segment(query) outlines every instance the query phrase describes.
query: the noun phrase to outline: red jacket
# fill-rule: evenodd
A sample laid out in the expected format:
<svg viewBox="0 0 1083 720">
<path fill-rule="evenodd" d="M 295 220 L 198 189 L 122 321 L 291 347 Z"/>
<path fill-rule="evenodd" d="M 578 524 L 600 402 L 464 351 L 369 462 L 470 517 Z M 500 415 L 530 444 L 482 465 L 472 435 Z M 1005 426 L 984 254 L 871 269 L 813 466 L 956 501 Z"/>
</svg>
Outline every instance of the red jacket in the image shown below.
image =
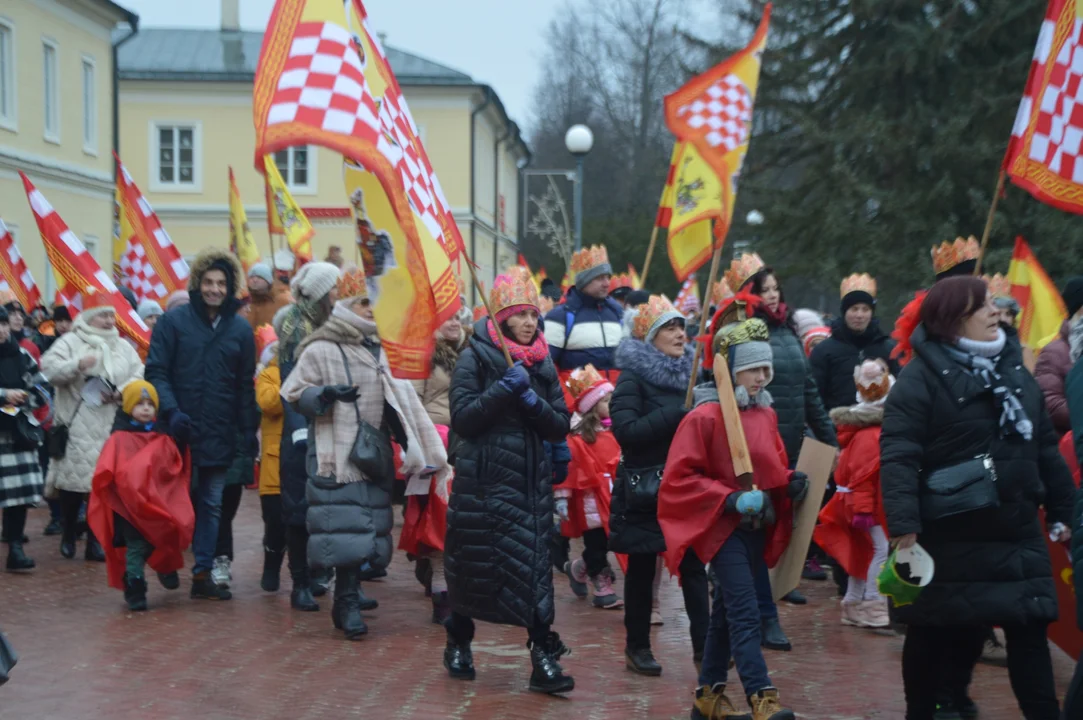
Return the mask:
<svg viewBox="0 0 1083 720">
<path fill-rule="evenodd" d="M 687 548 L 692 547 L 702 562 L 709 562 L 740 523 L 740 515 L 724 512 L 726 498 L 732 493 L 744 489 L 735 476 L 720 405 L 714 402 L 698 406 L 683 419 L 671 443 L 658 500 L 658 520 L 666 540 L 665 562 L 675 576 Z M 786 492 L 791 473 L 787 466 L 785 449 L 778 431 L 777 416 L 771 408 L 749 408 L 740 414 L 754 472 L 753 484 L 768 494 L 776 512 L 776 523 L 765 528 L 767 536 L 765 556 L 769 566 L 773 566 L 787 546 L 792 532 L 792 506 Z"/>
<path fill-rule="evenodd" d="M 1066 321 L 1062 324 L 1059 336 L 1042 348 L 1038 356 L 1034 375 L 1044 395 L 1046 406 L 1058 435 L 1072 431 L 1065 388 L 1065 380 L 1072 366 L 1070 354 L 1069 337 L 1070 322 Z"/>
<path fill-rule="evenodd" d="M 611 432 L 603 431 L 597 434 L 595 443 L 590 444 L 580 435 L 574 434 L 567 437 L 571 458 L 567 480 L 553 489 L 571 491 L 568 510 L 570 519 L 561 523 L 561 535 L 570 538 L 581 537 L 589 528 L 583 501 L 584 493 L 588 491 L 593 493 L 600 521 L 608 536 L 612 485 L 621 453 L 619 445 Z"/>
</svg>

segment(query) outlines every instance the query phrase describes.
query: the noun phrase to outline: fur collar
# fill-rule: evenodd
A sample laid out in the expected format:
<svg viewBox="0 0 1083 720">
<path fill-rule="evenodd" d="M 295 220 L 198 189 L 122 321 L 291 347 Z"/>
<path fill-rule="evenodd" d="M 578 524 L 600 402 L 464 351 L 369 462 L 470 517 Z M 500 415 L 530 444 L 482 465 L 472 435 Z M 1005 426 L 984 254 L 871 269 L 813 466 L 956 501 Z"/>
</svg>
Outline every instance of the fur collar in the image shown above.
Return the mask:
<svg viewBox="0 0 1083 720">
<path fill-rule="evenodd" d="M 452 373 L 457 362 L 459 355 L 466 345 L 470 337 L 473 333 L 473 327 L 464 327 L 461 335 L 461 339 L 457 342 L 448 341 L 443 339 L 438 339 L 435 345 L 432 360 L 433 367 L 438 367 L 444 370 L 448 373 Z"/>
<path fill-rule="evenodd" d="M 661 388 L 683 391 L 687 388 L 692 368 L 694 349 L 692 345 L 686 345 L 684 355 L 680 358 L 674 358 L 666 355 L 652 345 L 634 338 L 624 338 L 615 350 L 615 364 L 619 369 L 632 371 L 649 383 Z"/>
<path fill-rule="evenodd" d="M 884 410 L 882 405 L 878 406 L 866 404 L 861 404 L 848 407 L 839 407 L 830 411 L 830 417 L 837 426 L 867 427 L 881 425 L 883 421 Z"/>
</svg>

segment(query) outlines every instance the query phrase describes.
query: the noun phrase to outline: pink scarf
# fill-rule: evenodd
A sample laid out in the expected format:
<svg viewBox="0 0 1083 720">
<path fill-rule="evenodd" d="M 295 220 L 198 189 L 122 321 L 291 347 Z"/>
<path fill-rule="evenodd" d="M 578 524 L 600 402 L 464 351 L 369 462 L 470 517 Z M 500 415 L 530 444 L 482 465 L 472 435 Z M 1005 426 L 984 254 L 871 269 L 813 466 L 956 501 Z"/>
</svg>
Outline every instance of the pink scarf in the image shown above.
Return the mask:
<svg viewBox="0 0 1083 720">
<path fill-rule="evenodd" d="M 521 362 L 528 367 L 544 361 L 549 355 L 549 348 L 543 333 L 537 332 L 534 341 L 529 345 L 521 345 L 509 338 L 505 337 L 504 341 L 513 360 Z M 500 337 L 496 328 L 490 319 L 487 324 L 489 337 L 493 344 L 500 348 Z"/>
</svg>

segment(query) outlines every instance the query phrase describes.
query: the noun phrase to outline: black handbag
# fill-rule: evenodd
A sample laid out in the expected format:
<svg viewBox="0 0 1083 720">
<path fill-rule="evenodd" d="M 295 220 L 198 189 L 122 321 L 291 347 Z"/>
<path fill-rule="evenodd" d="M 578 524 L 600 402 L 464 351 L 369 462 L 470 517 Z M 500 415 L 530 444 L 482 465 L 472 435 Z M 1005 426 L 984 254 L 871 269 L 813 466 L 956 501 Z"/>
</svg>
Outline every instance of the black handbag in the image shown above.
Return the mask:
<svg viewBox="0 0 1083 720">
<path fill-rule="evenodd" d="M 999 506 L 997 487 L 997 474 L 995 464 L 990 454 L 984 454 L 963 462 L 933 471 L 925 478 L 920 496 L 920 514 L 923 522 L 935 521 L 962 514 Z"/>
<path fill-rule="evenodd" d="M 68 423 L 55 423 L 46 433 L 45 439 L 47 452 L 51 459 L 61 459 L 65 457 L 70 434 L 70 427 L 82 406 L 84 401 L 81 397 L 74 413 Z"/>
<path fill-rule="evenodd" d="M 16 449 L 21 451 L 32 450 L 37 450 L 45 440 L 45 431 L 36 418 L 27 411 L 22 410 L 15 417 L 15 429 L 13 435 L 13 442 Z"/>
<path fill-rule="evenodd" d="M 381 430 L 362 420 L 355 400 L 353 404 L 358 424 L 358 431 L 348 457 L 349 462 L 359 469 L 366 480 L 382 483 L 394 478 L 394 469 L 393 452 L 389 436 Z M 338 345 L 343 361 L 348 385 L 354 385 L 349 368 L 349 361 L 341 345 Z"/>
<path fill-rule="evenodd" d="M 622 458 L 617 471 L 619 479 L 623 481 L 625 504 L 627 512 L 641 513 L 655 513 L 657 509 L 658 496 L 664 469 L 664 465 L 638 469 L 627 468 Z"/>
</svg>

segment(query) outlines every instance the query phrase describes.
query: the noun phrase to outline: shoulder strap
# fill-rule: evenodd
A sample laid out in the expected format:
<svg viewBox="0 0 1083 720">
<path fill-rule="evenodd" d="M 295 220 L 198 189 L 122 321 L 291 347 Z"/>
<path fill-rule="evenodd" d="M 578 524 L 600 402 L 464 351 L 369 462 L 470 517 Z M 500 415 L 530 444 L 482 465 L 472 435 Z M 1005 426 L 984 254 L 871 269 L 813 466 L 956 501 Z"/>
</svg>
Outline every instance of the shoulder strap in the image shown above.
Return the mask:
<svg viewBox="0 0 1083 720">
<path fill-rule="evenodd" d="M 575 323 L 576 313 L 572 311 L 565 304 L 565 330 L 564 347 L 566 350 L 569 346 L 569 340 Z"/>
<path fill-rule="evenodd" d="M 347 356 L 344 351 L 343 347 L 340 343 L 336 343 L 336 346 L 339 350 L 342 357 L 343 363 L 347 378 L 347 381 L 349 385 L 353 386 L 352 376 L 349 367 L 349 361 Z M 352 403 L 358 423 L 358 427 L 361 427 L 361 419 L 358 407 L 356 401 Z"/>
</svg>

